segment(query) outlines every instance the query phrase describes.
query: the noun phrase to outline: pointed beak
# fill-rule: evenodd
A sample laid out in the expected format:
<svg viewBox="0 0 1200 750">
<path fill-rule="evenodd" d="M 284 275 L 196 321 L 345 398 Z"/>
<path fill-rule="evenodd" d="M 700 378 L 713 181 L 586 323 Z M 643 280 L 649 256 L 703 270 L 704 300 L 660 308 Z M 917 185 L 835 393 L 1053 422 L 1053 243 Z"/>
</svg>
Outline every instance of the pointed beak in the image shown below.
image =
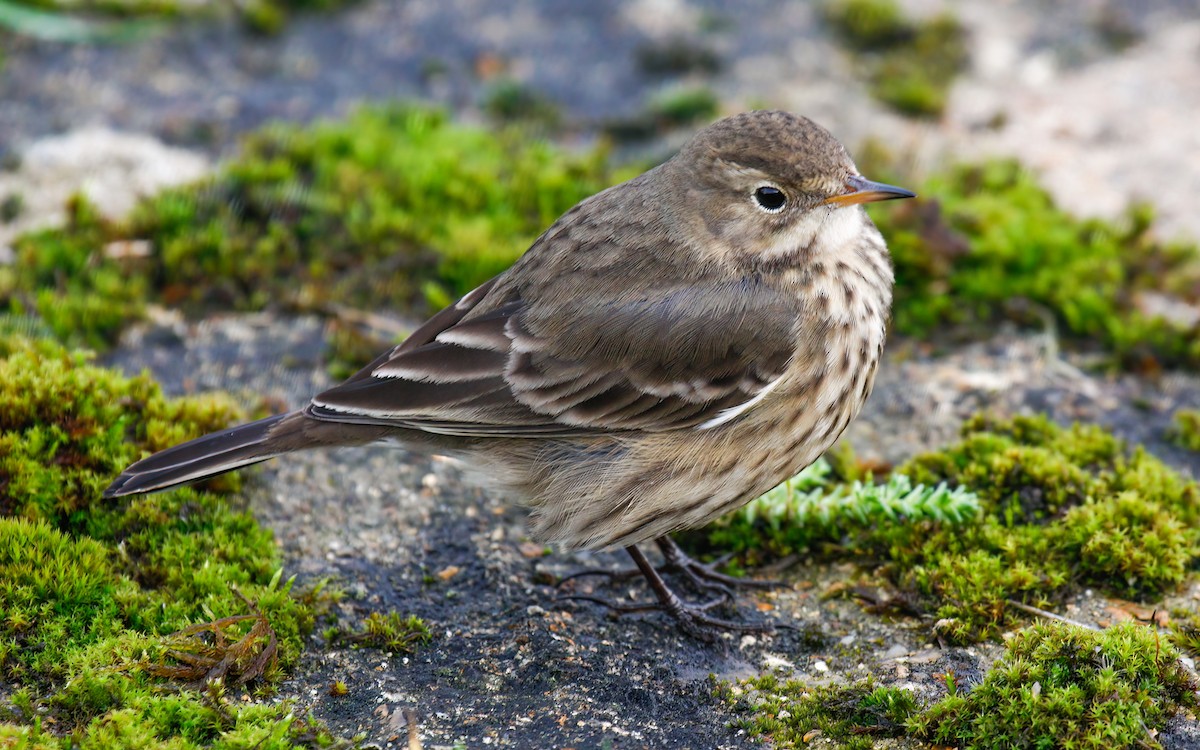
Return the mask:
<svg viewBox="0 0 1200 750">
<path fill-rule="evenodd" d="M 915 193 L 902 188 L 882 183 L 870 181 L 856 174 L 846 181 L 847 192 L 827 198 L 823 203 L 839 206 L 843 206 L 888 200 L 910 198 L 916 197 Z"/>
</svg>

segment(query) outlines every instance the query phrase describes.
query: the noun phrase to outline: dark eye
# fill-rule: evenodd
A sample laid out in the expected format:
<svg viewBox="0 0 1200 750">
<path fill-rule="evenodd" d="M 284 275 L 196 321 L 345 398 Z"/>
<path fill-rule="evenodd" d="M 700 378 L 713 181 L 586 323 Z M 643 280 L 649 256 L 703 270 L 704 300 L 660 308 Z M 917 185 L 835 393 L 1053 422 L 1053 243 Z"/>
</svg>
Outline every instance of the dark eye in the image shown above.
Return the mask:
<svg viewBox="0 0 1200 750">
<path fill-rule="evenodd" d="M 763 209 L 769 212 L 776 212 L 782 209 L 785 205 L 787 201 L 786 195 L 782 191 L 777 188 L 769 186 L 761 186 L 755 190 L 754 197 L 759 206 Z"/>
</svg>

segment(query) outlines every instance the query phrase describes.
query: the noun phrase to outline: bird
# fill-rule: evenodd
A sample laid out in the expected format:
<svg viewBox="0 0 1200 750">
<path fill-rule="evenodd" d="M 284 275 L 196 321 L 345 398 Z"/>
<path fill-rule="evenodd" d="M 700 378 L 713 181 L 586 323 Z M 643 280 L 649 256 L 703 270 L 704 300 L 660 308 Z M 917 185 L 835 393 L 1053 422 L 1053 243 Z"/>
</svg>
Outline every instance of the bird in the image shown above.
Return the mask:
<svg viewBox="0 0 1200 750">
<path fill-rule="evenodd" d="M 759 110 L 728 116 L 700 130 L 671 158 L 638 176 L 583 200 L 561 216 L 505 271 L 465 294 L 347 380 L 315 396 L 298 410 L 212 433 L 130 464 L 103 493 L 106 499 L 163 490 L 301 450 L 391 441 L 460 459 L 476 482 L 527 506 L 530 538 L 565 549 L 626 549 L 659 601 L 649 607 L 666 611 L 686 633 L 709 640 L 725 630 L 770 631 L 771 624 L 738 622 L 709 614 L 715 602 L 688 602 L 669 587 L 638 546 L 654 542 L 670 565 L 709 592 L 734 581 L 692 560 L 669 538 L 673 532 L 698 527 L 745 504 L 817 460 L 853 421 L 873 387 L 890 316 L 894 277 L 886 242 L 863 208 L 869 202 L 916 197 L 912 191 L 864 178 L 839 140 L 812 120 L 790 112 Z"/>
</svg>

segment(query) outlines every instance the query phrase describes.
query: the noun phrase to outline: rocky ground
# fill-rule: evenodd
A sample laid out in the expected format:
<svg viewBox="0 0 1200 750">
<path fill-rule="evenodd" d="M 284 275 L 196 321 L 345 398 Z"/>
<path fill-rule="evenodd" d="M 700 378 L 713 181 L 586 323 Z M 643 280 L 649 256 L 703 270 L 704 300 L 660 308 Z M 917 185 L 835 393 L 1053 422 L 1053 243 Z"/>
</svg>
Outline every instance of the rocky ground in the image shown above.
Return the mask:
<svg viewBox="0 0 1200 750">
<path fill-rule="evenodd" d="M 881 618 L 850 599 L 822 596 L 856 577 L 855 567 L 797 562 L 783 572 L 788 588 L 741 599 L 742 614 L 793 626 L 772 636 L 731 637 L 711 646 L 681 635 L 659 614 L 613 618 L 597 605 L 561 600 L 552 582 L 582 567 L 624 568 L 624 554 L 548 554 L 524 535 L 521 512 L 463 484 L 453 464 L 389 447 L 306 454 L 269 464 L 248 493 L 251 509 L 278 534 L 291 570 L 307 583 L 333 574 L 351 594 L 341 606 L 348 617 L 389 610 L 419 614 L 435 627 L 435 642 L 409 658 L 323 645 L 312 649 L 283 691 L 347 734 L 364 732 L 381 746 L 405 746 L 407 716 L 416 716 L 425 746 L 594 747 L 743 747 L 748 741 L 724 726 L 731 718 L 711 702 L 710 675 L 729 679 L 776 667 L 805 680 L 852 680 L 869 675 L 933 698 L 940 687 L 939 676 L 952 669 L 962 685 L 979 679 L 1002 649 L 993 642 L 965 648 L 939 645 L 926 620 Z M 1001 415 L 1040 411 L 1060 420 L 1101 423 L 1195 475 L 1200 473 L 1200 456 L 1163 443 L 1162 434 L 1177 404 L 1200 405 L 1200 378 L 1177 373 L 1154 383 L 1132 376 L 1099 377 L 1085 373 L 1080 357 L 1063 357 L 1048 335 L 1010 332 L 980 343 L 934 351 L 925 343 L 894 341 L 874 395 L 847 437 L 863 459 L 890 464 L 954 439 L 961 420 L 983 408 Z M 112 362 L 129 372 L 148 368 L 173 393 L 218 388 L 258 393 L 294 407 L 327 382 L 320 360 L 322 326 L 314 319 L 284 320 L 258 314 L 138 329 L 128 336 Z M 1086 591 L 1059 613 L 1076 621 L 1106 624 L 1121 616 L 1120 606 Z M 646 600 L 644 587 L 592 579 L 579 593 Z M 1200 747 L 1197 724 L 1179 719 L 1162 741 L 1169 747 Z M 335 680 L 345 680 L 351 692 L 335 698 L 328 689 Z M 1200 587 L 1182 593 L 1179 599 L 1200 598 Z"/>
<path fill-rule="evenodd" d="M 333 15 L 301 18 L 272 40 L 248 40 L 233 27 L 190 26 L 122 46 L 73 46 L 6 37 L 0 85 L 0 149 L 16 167 L 0 174 L 0 191 L 21 190 L 30 208 L 20 228 L 54 219 L 62 197 L 82 187 L 119 214 L 130 193 L 193 177 L 230 150 L 237 134 L 272 118 L 303 119 L 340 113 L 355 102 L 413 96 L 444 102 L 465 118 L 479 118 L 478 101 L 495 67 L 561 103 L 576 139 L 589 139 L 599 121 L 631 113 L 673 81 L 647 74 L 633 63 L 640 45 L 677 34 L 694 36 L 718 52 L 722 67 L 707 80 L 730 111 L 762 102 L 810 114 L 851 144 L 868 135 L 884 137 L 928 165 L 948 154 L 1011 153 L 1043 172 L 1056 195 L 1074 210 L 1112 215 L 1136 197 L 1160 208 L 1162 232 L 1200 236 L 1200 216 L 1190 206 L 1200 184 L 1200 149 L 1193 120 L 1200 101 L 1200 4 L 1193 2 L 960 2 L 953 5 L 971 31 L 973 59 L 941 122 L 916 124 L 881 109 L 858 83 L 844 54 L 822 33 L 810 4 L 758 1 L 736 4 L 656 0 L 579 4 L 542 0 L 499 3 L 455 0 L 448 2 L 365 2 Z M 410 721 L 425 746 L 736 748 L 749 744 L 711 697 L 710 674 L 726 679 L 777 666 L 807 680 L 853 679 L 866 674 L 934 696 L 938 675 L 953 669 L 962 684 L 979 677 L 999 652 L 998 644 L 948 649 L 931 637 L 928 621 L 881 619 L 851 600 L 820 595 L 856 573 L 850 568 L 797 564 L 784 572 L 789 588 L 742 599 L 743 614 L 795 626 L 768 637 L 733 637 L 708 646 L 679 635 L 657 613 L 614 620 L 593 604 L 559 600 L 551 581 L 582 566 L 623 567 L 622 555 L 545 554 L 523 535 L 520 511 L 463 485 L 454 465 L 395 449 L 374 448 L 299 456 L 267 466 L 248 492 L 250 507 L 276 534 L 303 582 L 335 575 L 351 595 L 340 605 L 347 614 L 391 610 L 420 614 L 436 629 L 433 643 L 409 658 L 316 643 L 282 691 L 347 735 L 363 732 L 380 747 L 410 747 Z M 861 457 L 890 464 L 953 439 L 962 418 L 984 407 L 1003 413 L 1045 411 L 1062 421 L 1098 421 L 1197 476 L 1200 460 L 1161 439 L 1174 407 L 1200 405 L 1200 379 L 1183 372 L 1149 378 L 1092 374 L 1085 357 L 1061 354 L 1051 333 L 1001 332 L 988 341 L 937 346 L 894 340 L 873 397 L 848 436 Z M 172 393 L 219 388 L 254 391 L 294 406 L 325 384 L 322 322 L 257 315 L 184 322 L 165 316 L 128 334 L 110 361 L 132 372 L 148 366 Z M 1085 592 L 1062 614 L 1091 623 L 1112 620 L 1111 603 Z M 1160 740 L 1167 747 L 1200 747 L 1196 722 L 1179 718 Z M 646 597 L 644 590 L 594 581 L 598 595 Z M 1114 48 L 1108 28 L 1125 31 L 1133 46 Z M 348 695 L 329 695 L 334 680 L 346 681 Z M 934 12 L 938 4 L 913 1 L 914 12 Z"/>
</svg>

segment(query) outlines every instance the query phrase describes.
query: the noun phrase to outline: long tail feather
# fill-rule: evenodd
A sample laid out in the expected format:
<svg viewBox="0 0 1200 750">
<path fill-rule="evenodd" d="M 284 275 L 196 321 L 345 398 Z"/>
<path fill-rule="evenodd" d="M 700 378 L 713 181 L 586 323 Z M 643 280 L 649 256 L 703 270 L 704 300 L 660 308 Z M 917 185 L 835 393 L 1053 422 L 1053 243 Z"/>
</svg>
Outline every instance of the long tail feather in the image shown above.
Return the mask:
<svg viewBox="0 0 1200 750">
<path fill-rule="evenodd" d="M 299 411 L 264 419 L 204 436 L 157 453 L 129 466 L 103 493 L 106 498 L 157 491 L 207 478 L 293 451 L 321 444 L 306 434 L 306 423 L 312 422 Z"/>
</svg>

